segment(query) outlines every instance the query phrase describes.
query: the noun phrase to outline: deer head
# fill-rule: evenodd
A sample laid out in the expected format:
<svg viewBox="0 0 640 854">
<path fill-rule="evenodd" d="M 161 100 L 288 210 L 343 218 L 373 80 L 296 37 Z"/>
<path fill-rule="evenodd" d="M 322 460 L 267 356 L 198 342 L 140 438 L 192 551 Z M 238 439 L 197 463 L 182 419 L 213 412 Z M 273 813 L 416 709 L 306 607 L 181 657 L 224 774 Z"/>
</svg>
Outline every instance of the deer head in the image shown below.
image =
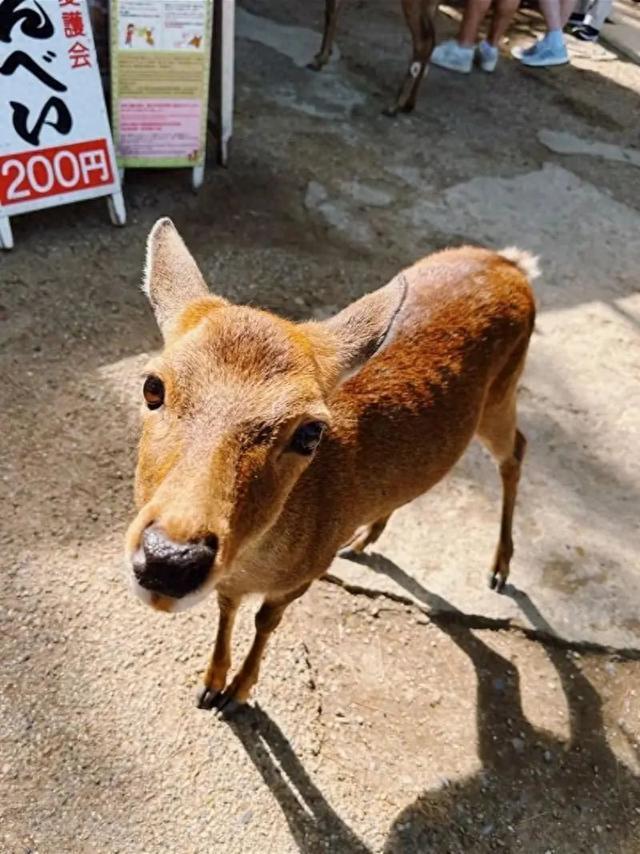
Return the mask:
<svg viewBox="0 0 640 854">
<path fill-rule="evenodd" d="M 264 311 L 234 305 L 210 293 L 196 264 L 170 220 L 162 219 L 153 227 L 148 240 L 144 288 L 164 337 L 164 350 L 148 364 L 142 390 L 144 401 L 135 490 L 138 512 L 126 535 L 127 556 L 137 594 L 159 610 L 172 610 L 201 598 L 231 569 L 234 561 L 276 523 L 294 486 L 311 464 L 324 434 L 332 429 L 330 398 L 336 387 L 390 340 L 393 322 L 407 287 L 401 279 L 345 309 L 333 319 L 319 323 L 296 324 Z"/>
</svg>

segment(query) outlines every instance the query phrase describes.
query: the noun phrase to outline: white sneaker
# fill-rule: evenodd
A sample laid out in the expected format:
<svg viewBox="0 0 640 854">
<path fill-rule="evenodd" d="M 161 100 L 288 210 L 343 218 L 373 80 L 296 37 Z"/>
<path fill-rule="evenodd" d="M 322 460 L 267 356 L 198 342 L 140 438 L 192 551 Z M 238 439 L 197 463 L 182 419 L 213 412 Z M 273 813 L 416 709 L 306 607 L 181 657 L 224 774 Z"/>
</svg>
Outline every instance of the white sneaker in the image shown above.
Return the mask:
<svg viewBox="0 0 640 854">
<path fill-rule="evenodd" d="M 476 47 L 476 56 L 481 69 L 486 72 L 490 73 L 494 71 L 498 62 L 499 54 L 498 48 L 490 45 L 486 40 L 482 40 Z"/>
<path fill-rule="evenodd" d="M 435 65 L 455 72 L 464 73 L 470 73 L 472 68 L 475 50 L 472 46 L 468 48 L 460 46 L 458 42 L 454 40 L 446 41 L 435 47 L 431 55 L 430 62 Z"/>
</svg>

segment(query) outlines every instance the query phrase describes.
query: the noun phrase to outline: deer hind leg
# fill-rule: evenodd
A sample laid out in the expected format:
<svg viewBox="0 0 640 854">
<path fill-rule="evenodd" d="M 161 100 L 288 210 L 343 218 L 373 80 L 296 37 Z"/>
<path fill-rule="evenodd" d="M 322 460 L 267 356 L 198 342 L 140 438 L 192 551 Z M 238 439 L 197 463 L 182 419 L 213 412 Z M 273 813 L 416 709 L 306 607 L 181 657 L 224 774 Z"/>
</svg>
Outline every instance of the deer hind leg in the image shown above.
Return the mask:
<svg viewBox="0 0 640 854">
<path fill-rule="evenodd" d="M 364 525 L 357 529 L 352 538 L 340 550 L 339 554 L 357 553 L 358 554 L 362 553 L 367 546 L 375 542 L 382 534 L 389 520 L 391 513 L 387 516 L 383 517 L 368 525 Z"/>
<path fill-rule="evenodd" d="M 383 112 L 389 116 L 394 116 L 399 112 L 409 112 L 414 109 L 420 84 L 428 69 L 428 63 L 435 44 L 435 27 L 434 20 L 437 9 L 438 3 L 433 0 L 401 0 L 405 19 L 410 31 L 412 40 L 412 54 L 408 69 L 395 101 L 393 105 Z"/>
<path fill-rule="evenodd" d="M 331 55 L 334 41 L 339 13 L 344 0 L 325 0 L 325 20 L 323 36 L 320 51 L 316 54 L 314 58 L 306 67 L 312 70 L 319 71 L 326 65 Z"/>
<path fill-rule="evenodd" d="M 514 380 L 506 397 L 497 403 L 490 402 L 485 406 L 478 429 L 479 437 L 487 447 L 498 463 L 503 488 L 500 534 L 489 582 L 490 587 L 498 592 L 503 592 L 509 573 L 511 559 L 513 554 L 512 523 L 522 462 L 525 454 L 526 440 L 521 431 L 517 428 L 516 409 L 516 384 Z"/>
<path fill-rule="evenodd" d="M 311 584 L 307 583 L 289 594 L 275 598 L 266 598 L 255 617 L 255 627 L 256 631 L 252 645 L 240 669 L 224 692 L 218 694 L 213 704 L 224 717 L 230 717 L 236 709 L 247 701 L 252 688 L 258 680 L 260 664 L 270 636 L 280 623 L 285 610 L 291 602 L 303 595 Z"/>
</svg>

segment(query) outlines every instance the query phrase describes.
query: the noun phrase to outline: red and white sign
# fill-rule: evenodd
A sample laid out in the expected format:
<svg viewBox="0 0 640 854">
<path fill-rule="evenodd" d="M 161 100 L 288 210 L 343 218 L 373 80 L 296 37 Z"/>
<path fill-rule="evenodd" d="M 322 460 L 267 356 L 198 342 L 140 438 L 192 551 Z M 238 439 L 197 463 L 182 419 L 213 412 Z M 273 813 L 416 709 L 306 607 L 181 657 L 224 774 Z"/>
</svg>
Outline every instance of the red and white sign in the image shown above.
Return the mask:
<svg viewBox="0 0 640 854">
<path fill-rule="evenodd" d="M 0 0 L 0 166 L 0 219 L 32 210 L 102 196 L 120 194 L 120 185 L 86 0 Z"/>
<path fill-rule="evenodd" d="M 7 207 L 16 204 L 41 200 L 79 191 L 113 186 L 114 175 L 107 145 L 103 138 L 86 142 L 11 155 L 0 158 L 0 205 Z"/>
</svg>

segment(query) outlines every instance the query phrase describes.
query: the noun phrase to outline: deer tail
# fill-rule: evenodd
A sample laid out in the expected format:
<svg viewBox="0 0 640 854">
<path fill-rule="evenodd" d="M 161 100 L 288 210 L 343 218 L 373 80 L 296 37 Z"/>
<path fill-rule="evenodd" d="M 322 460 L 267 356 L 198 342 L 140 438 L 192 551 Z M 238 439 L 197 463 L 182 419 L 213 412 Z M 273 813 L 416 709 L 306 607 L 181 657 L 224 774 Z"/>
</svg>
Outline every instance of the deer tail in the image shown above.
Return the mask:
<svg viewBox="0 0 640 854">
<path fill-rule="evenodd" d="M 499 255 L 513 264 L 526 276 L 529 281 L 532 281 L 540 275 L 539 261 L 538 257 L 525 250 L 520 249 L 516 247 L 509 247 L 500 251 Z"/>
</svg>

